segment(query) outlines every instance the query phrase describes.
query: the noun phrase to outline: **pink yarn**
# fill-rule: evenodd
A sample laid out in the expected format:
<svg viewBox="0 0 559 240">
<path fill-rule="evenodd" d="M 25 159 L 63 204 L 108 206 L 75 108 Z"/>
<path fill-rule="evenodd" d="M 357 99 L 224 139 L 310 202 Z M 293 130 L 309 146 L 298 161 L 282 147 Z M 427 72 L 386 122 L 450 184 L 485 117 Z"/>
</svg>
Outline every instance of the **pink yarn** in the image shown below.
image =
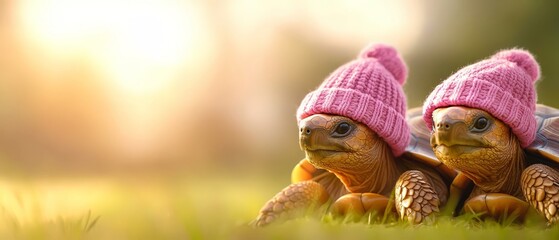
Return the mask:
<svg viewBox="0 0 559 240">
<path fill-rule="evenodd" d="M 438 108 L 458 105 L 482 109 L 499 119 L 509 126 L 520 141 L 522 147 L 526 147 L 535 139 L 536 127 L 535 111 L 536 101 L 536 94 L 534 83 L 540 77 L 540 68 L 533 56 L 527 51 L 519 49 L 512 49 L 498 52 L 490 58 L 465 67 L 460 70 L 438 85 L 425 101 L 423 108 L 423 117 L 428 127 L 432 129 L 432 112 Z"/>
<path fill-rule="evenodd" d="M 402 87 L 407 77 L 407 67 L 398 53 L 393 47 L 381 44 L 372 44 L 363 50 L 356 59 L 341 66 L 326 78 L 324 82 L 315 90 L 306 95 L 297 111 L 297 118 L 298 122 L 311 115 L 323 113 L 328 114 L 341 115 L 362 123 L 366 125 L 386 141 L 391 148 L 395 156 L 401 155 L 410 141 L 410 131 L 405 119 L 406 109 L 406 98 L 403 92 Z"/>
<path fill-rule="evenodd" d="M 384 67 L 390 72 L 391 72 L 397 82 L 399 82 L 401 86 L 405 83 L 408 73 L 408 69 L 396 50 L 392 47 L 387 45 L 381 44 L 372 44 L 367 47 L 363 49 L 359 55 L 360 58 L 374 58 L 381 62 Z"/>
</svg>

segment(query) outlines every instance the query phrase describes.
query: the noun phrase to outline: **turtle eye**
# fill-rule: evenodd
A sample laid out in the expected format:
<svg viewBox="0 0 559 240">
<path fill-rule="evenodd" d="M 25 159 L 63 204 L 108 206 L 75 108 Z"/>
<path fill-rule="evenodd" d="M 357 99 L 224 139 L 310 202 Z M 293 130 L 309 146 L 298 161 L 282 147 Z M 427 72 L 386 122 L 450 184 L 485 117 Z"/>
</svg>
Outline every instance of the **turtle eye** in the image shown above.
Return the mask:
<svg viewBox="0 0 559 240">
<path fill-rule="evenodd" d="M 344 137 L 348 135 L 351 131 L 353 126 L 346 122 L 342 122 L 338 124 L 332 135 L 334 137 Z"/>
<path fill-rule="evenodd" d="M 478 117 L 480 118 L 476 119 L 473 126 L 475 131 L 478 132 L 480 132 L 486 130 L 489 125 L 489 120 L 487 118 L 483 117 Z"/>
</svg>

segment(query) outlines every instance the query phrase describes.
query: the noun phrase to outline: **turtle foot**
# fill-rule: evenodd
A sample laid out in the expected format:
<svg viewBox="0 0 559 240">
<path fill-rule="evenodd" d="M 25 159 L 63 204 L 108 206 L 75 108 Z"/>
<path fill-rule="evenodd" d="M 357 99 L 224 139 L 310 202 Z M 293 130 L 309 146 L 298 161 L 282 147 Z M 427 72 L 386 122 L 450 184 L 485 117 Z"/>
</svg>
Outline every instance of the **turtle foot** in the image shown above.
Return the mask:
<svg viewBox="0 0 559 240">
<path fill-rule="evenodd" d="M 432 218 L 434 212 L 439 212 L 440 201 L 438 196 L 430 181 L 422 172 L 415 170 L 411 170 L 403 173 L 398 180 L 395 187 L 395 205 L 401 219 L 405 219 L 411 223 L 417 224 L 421 223 L 426 219 Z"/>
<path fill-rule="evenodd" d="M 394 208 L 388 209 L 389 205 L 389 199 L 385 196 L 379 194 L 373 193 L 350 193 L 345 195 L 344 195 L 334 202 L 331 207 L 331 211 L 334 217 L 343 217 L 352 219 L 354 221 L 358 221 L 362 219 L 362 217 L 369 213 L 373 214 L 378 220 L 385 216 L 385 212 L 392 210 Z"/>
<path fill-rule="evenodd" d="M 279 222 L 293 218 L 299 217 L 311 212 L 327 202 L 329 200 L 329 196 L 325 189 L 319 183 L 312 181 L 305 181 L 296 183 L 290 185 L 278 193 L 262 207 L 258 216 L 252 223 L 255 226 L 260 227 L 265 226 L 273 222 Z"/>
<path fill-rule="evenodd" d="M 542 164 L 534 164 L 524 170 L 521 181 L 522 185 L 522 189 L 525 197 L 531 206 L 535 208 L 537 212 L 544 216 L 550 225 L 551 224 L 559 222 L 559 214 L 557 211 L 559 207 L 559 173 L 550 167 Z"/>
<path fill-rule="evenodd" d="M 490 193 L 478 195 L 470 199 L 464 204 L 463 211 L 479 215 L 481 219 L 489 217 L 499 221 L 504 220 L 510 220 L 523 222 L 529 208 L 528 203 L 508 194 L 498 193 Z"/>
</svg>

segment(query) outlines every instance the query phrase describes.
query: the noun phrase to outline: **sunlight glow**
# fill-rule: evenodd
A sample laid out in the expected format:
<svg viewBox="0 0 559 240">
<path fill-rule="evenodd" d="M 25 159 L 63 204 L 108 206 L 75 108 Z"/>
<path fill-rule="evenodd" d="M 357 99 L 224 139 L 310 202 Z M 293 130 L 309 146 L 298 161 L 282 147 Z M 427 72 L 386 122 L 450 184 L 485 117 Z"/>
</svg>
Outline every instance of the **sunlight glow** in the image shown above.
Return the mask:
<svg viewBox="0 0 559 240">
<path fill-rule="evenodd" d="M 100 70 L 106 73 L 108 82 L 120 93 L 136 95 L 150 94 L 162 90 L 169 85 L 171 81 L 176 81 L 176 74 L 189 58 L 197 53 L 195 45 L 199 43 L 194 38 L 200 20 L 191 6 L 168 1 L 144 1 L 140 2 L 114 1 L 80 1 L 64 0 L 62 1 L 30 1 L 23 4 L 22 11 L 23 21 L 31 36 L 43 46 L 58 54 L 81 54 L 97 65 Z"/>
<path fill-rule="evenodd" d="M 61 152 L 71 148 L 65 141 L 79 142 L 74 149 L 87 149 L 92 152 L 106 152 L 120 161 L 156 160 L 172 150 L 178 155 L 198 151 L 200 155 L 214 157 L 215 146 L 231 145 L 230 149 L 238 150 L 245 146 L 255 149 L 275 148 L 287 135 L 283 129 L 287 109 L 293 109 L 293 99 L 300 98 L 298 91 L 285 91 L 306 77 L 316 77 L 317 68 L 327 66 L 310 56 L 318 51 L 349 52 L 369 42 L 386 42 L 395 46 L 405 54 L 416 42 L 424 24 L 424 11 L 420 4 L 410 0 L 392 2 L 359 0 L 336 2 L 287 0 L 266 2 L 255 0 L 230 0 L 219 2 L 209 2 L 186 0 L 22 0 L 14 3 L 15 26 L 23 57 L 22 71 L 32 89 L 30 106 L 36 107 L 37 116 L 46 116 L 35 123 L 45 129 L 54 129 L 44 134 L 45 139 L 62 139 L 54 144 Z M 197 126 L 213 119 L 221 128 L 210 133 Z M 90 129 L 82 132 L 66 129 L 67 123 L 76 123 L 75 129 Z M 187 140 L 194 143 L 188 151 L 181 149 Z M 199 140 L 188 136 L 201 136 L 206 139 L 203 149 Z M 90 139 L 91 142 L 73 141 L 80 138 Z M 240 134 L 223 134 L 229 131 Z"/>
<path fill-rule="evenodd" d="M 190 1 L 158 0 L 139 1 L 119 0 L 59 0 L 55 1 L 41 0 L 30 0 L 19 3 L 18 8 L 22 31 L 30 45 L 39 50 L 47 59 L 33 60 L 50 72 L 54 68 L 60 68 L 60 72 L 71 72 L 73 63 L 79 61 L 94 73 L 93 79 L 100 84 L 107 95 L 110 106 L 106 110 L 114 137 L 110 139 L 118 149 L 132 155 L 142 156 L 155 151 L 162 143 L 163 134 L 168 131 L 165 118 L 171 118 L 184 101 L 177 101 L 177 97 L 187 94 L 191 103 L 195 97 L 195 88 L 203 84 L 200 74 L 208 64 L 212 42 L 204 15 L 199 6 Z M 60 76 L 54 76 L 44 85 L 54 85 L 51 81 L 60 81 Z M 73 81 L 83 80 L 78 78 Z"/>
</svg>

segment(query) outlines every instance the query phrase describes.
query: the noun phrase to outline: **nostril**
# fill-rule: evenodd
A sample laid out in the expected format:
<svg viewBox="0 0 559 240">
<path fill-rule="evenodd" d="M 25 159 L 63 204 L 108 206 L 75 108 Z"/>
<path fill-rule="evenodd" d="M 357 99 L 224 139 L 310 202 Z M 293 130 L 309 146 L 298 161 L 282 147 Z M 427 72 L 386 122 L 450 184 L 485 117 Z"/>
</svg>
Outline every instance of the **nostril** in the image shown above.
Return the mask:
<svg viewBox="0 0 559 240">
<path fill-rule="evenodd" d="M 451 128 L 451 124 L 450 123 L 446 123 L 445 122 L 441 123 L 438 123 L 435 125 L 436 129 L 443 130 L 449 130 Z"/>
</svg>

